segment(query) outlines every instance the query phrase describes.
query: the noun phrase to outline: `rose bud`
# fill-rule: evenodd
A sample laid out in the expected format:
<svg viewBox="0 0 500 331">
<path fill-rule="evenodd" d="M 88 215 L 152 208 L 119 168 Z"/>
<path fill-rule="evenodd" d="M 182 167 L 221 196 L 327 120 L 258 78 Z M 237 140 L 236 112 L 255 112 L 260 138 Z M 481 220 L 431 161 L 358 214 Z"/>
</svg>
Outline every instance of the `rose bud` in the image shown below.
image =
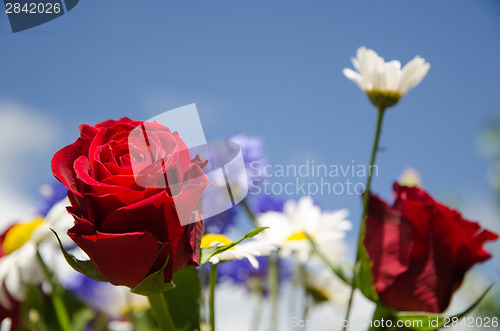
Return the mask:
<svg viewBox="0 0 500 331">
<path fill-rule="evenodd" d="M 372 273 L 374 284 L 381 300 L 388 306 L 400 311 L 423 311 L 441 314 L 448 306 L 453 292 L 459 288 L 466 272 L 475 264 L 489 259 L 492 255 L 481 247 L 485 242 L 498 239 L 498 235 L 481 228 L 479 224 L 464 219 L 461 214 L 436 201 L 423 190 L 417 187 L 405 187 L 395 183 L 394 188 L 396 199 L 393 206 L 389 206 L 375 195 L 371 196 L 366 222 L 366 232 L 364 243 L 370 258 L 373 262 Z"/>
<path fill-rule="evenodd" d="M 54 155 L 51 163 L 53 174 L 67 188 L 71 206 L 66 209 L 75 218 L 75 224 L 67 234 L 87 253 L 94 266 L 101 275 L 114 285 L 123 285 L 133 288 L 149 275 L 164 268 L 164 280 L 169 283 L 173 274 L 188 264 L 197 265 L 199 261 L 199 250 L 203 226 L 201 203 L 202 194 L 209 181 L 202 169 L 205 165 L 198 157 L 191 159 L 188 148 L 177 132 L 172 132 L 166 127 L 155 122 L 144 122 L 123 118 L 119 120 L 109 120 L 93 125 L 80 125 L 80 137 L 72 144 L 63 148 Z"/>
</svg>

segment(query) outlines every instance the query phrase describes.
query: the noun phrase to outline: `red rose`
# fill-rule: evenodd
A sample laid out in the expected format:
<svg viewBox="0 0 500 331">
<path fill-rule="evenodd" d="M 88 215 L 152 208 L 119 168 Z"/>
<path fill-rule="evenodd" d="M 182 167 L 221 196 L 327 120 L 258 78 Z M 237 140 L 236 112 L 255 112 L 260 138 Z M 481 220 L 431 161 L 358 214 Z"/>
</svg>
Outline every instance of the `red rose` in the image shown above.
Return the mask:
<svg viewBox="0 0 500 331">
<path fill-rule="evenodd" d="M 373 263 L 372 273 L 377 292 L 386 305 L 401 311 L 424 311 L 436 313 L 443 312 L 448 306 L 454 291 L 460 286 L 465 274 L 474 264 L 488 259 L 492 256 L 481 246 L 487 241 L 495 240 L 499 237 L 490 231 L 481 229 L 479 224 L 464 219 L 461 214 L 437 202 L 420 188 L 399 186 L 396 182 L 393 187 L 397 197 L 392 208 L 376 196 L 371 196 L 366 223 L 366 233 L 364 244 Z"/>
<path fill-rule="evenodd" d="M 201 169 L 205 164 L 198 157 L 191 159 L 186 145 L 176 132 L 172 132 L 166 127 L 155 122 L 144 122 L 123 118 L 117 121 L 109 119 L 94 126 L 81 125 L 79 138 L 72 144 L 63 148 L 54 155 L 51 164 L 53 173 L 69 190 L 68 194 L 72 206 L 67 209 L 75 217 L 75 224 L 67 234 L 87 253 L 97 270 L 113 284 L 134 287 L 148 275 L 161 269 L 169 258 L 164 274 L 165 282 L 170 281 L 173 274 L 187 264 L 197 265 L 199 261 L 199 247 L 203 228 L 201 204 L 202 194 L 209 180 Z"/>
</svg>

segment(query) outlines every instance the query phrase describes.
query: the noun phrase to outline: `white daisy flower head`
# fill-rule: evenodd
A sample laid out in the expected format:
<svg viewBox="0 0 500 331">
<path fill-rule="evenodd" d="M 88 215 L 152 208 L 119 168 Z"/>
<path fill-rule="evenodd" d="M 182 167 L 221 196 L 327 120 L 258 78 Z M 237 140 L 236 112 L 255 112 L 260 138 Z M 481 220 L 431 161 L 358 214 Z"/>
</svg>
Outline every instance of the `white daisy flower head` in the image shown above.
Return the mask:
<svg viewBox="0 0 500 331">
<path fill-rule="evenodd" d="M 217 264 L 224 261 L 233 260 L 248 259 L 254 269 L 259 269 L 259 264 L 256 258 L 258 256 L 268 256 L 272 251 L 276 249 L 276 244 L 269 241 L 257 239 L 253 239 L 242 242 L 225 251 L 210 258 L 209 262 L 213 264 Z M 206 234 L 202 237 L 201 248 L 213 246 L 221 246 L 231 244 L 231 240 L 221 234 Z"/>
<path fill-rule="evenodd" d="M 352 224 L 345 218 L 349 215 L 347 209 L 335 211 L 322 211 L 320 207 L 314 204 L 312 198 L 308 197 L 303 197 L 297 201 L 291 199 L 284 203 L 283 212 L 270 211 L 259 215 L 256 220 L 259 227 L 270 227 L 257 236 L 276 244 L 280 249 L 280 256 L 286 257 L 293 253 L 297 256 L 300 263 L 304 263 L 310 258 L 312 251 L 312 247 L 306 235 L 307 234 L 312 237 L 319 249 L 333 261 L 341 260 L 345 255 L 345 238 L 346 232 L 352 228 Z"/>
<path fill-rule="evenodd" d="M 11 331 L 12 324 L 12 320 L 9 318 L 4 318 L 0 323 L 0 331 Z"/>
<path fill-rule="evenodd" d="M 350 286 L 345 283 L 330 270 L 323 267 L 321 269 L 315 268 L 306 270 L 305 273 L 304 285 L 308 292 L 312 294 L 317 303 L 327 302 L 338 308 L 345 308 L 347 302 L 349 298 L 350 290 Z"/>
<path fill-rule="evenodd" d="M 32 242 L 28 241 L 21 246 L 13 251 L 9 251 L 7 245 L 3 245 L 3 250 L 8 253 L 0 258 L 0 305 L 8 310 L 12 310 L 16 302 L 23 302 L 26 292 L 27 284 L 41 285 L 44 279 L 43 271 L 36 255 L 37 250 L 36 245 Z"/>
<path fill-rule="evenodd" d="M 50 242 L 58 245 L 57 240 L 51 229 L 57 233 L 61 241 L 64 246 L 71 245 L 75 245 L 71 238 L 67 235 L 67 231 L 74 225 L 74 218 L 67 212 L 66 207 L 71 205 L 71 204 L 68 198 L 64 198 L 64 199 L 55 204 L 48 212 L 43 221 L 33 232 L 31 236 L 31 240 L 37 243 Z"/>
<path fill-rule="evenodd" d="M 54 266 L 58 262 L 57 258 L 63 259 L 60 253 L 58 244 L 50 230 L 52 228 L 61 235 L 63 242 L 71 239 L 66 235 L 66 231 L 72 226 L 73 222 L 72 217 L 66 212 L 65 207 L 69 205 L 69 201 L 66 199 L 56 205 L 50 210 L 45 219 L 38 217 L 26 222 L 18 223 L 13 225 L 7 229 L 0 239 L 0 305 L 7 309 L 11 309 L 13 305 L 12 299 L 20 302 L 24 300 L 27 286 L 29 284 L 37 286 L 43 285 L 45 278 L 42 267 L 37 256 L 37 250 L 39 251 L 49 268 L 55 270 Z"/>
<path fill-rule="evenodd" d="M 349 79 L 356 83 L 369 97 L 372 103 L 379 108 L 385 109 L 396 104 L 401 97 L 414 87 L 419 84 L 426 75 L 430 68 L 430 64 L 421 57 L 417 56 L 409 62 L 402 68 L 400 61 L 394 60 L 387 62 L 374 51 L 363 46 L 357 50 L 356 57 L 351 60 L 356 71 L 348 68 L 343 68 L 343 74 Z"/>
</svg>

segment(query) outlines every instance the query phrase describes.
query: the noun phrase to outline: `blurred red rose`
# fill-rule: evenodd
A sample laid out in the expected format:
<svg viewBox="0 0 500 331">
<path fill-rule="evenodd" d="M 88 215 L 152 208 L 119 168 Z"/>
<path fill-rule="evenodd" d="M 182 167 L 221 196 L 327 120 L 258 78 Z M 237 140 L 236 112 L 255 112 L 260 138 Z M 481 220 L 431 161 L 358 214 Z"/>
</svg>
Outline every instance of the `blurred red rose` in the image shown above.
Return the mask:
<svg viewBox="0 0 500 331">
<path fill-rule="evenodd" d="M 113 284 L 134 287 L 148 275 L 161 269 L 169 258 L 164 274 L 165 281 L 170 281 L 173 274 L 187 264 L 197 265 L 199 261 L 199 247 L 203 230 L 201 196 L 209 180 L 201 169 L 206 164 L 197 157 L 192 160 L 186 145 L 176 132 L 172 132 L 166 127 L 155 122 L 144 122 L 123 118 L 117 121 L 109 120 L 94 125 L 80 125 L 80 137 L 72 144 L 63 148 L 54 155 L 51 164 L 53 173 L 69 190 L 68 194 L 72 206 L 67 209 L 75 217 L 75 224 L 67 234 L 87 253 L 97 270 Z"/>
<path fill-rule="evenodd" d="M 437 202 L 423 190 L 417 187 L 407 187 L 394 184 L 396 199 L 392 208 L 376 196 L 371 196 L 366 223 L 366 233 L 364 244 L 373 263 L 372 273 L 377 292 L 385 304 L 400 311 L 423 311 L 437 313 L 443 312 L 449 305 L 453 292 L 460 286 L 466 272 L 476 263 L 485 261 L 491 257 L 490 253 L 483 249 L 483 244 L 487 241 L 497 240 L 498 236 L 490 231 L 480 228 L 480 224 L 463 219 L 461 214 Z"/>
<path fill-rule="evenodd" d="M 0 304 L 0 326 L 1 330 L 17 330 L 20 321 L 21 307 L 21 303 L 11 298 L 12 305 L 9 309 Z M 5 287 L 5 284 L 0 285 L 0 286 Z M 5 289 L 2 290 L 6 291 Z"/>
</svg>

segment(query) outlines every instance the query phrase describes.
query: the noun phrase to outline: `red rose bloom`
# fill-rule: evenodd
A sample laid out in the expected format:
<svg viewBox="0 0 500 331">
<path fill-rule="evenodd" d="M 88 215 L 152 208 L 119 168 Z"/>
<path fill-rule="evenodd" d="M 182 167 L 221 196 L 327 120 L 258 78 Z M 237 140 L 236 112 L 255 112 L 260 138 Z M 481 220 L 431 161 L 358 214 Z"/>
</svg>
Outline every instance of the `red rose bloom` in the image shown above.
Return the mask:
<svg viewBox="0 0 500 331">
<path fill-rule="evenodd" d="M 467 221 L 457 212 L 437 202 L 422 189 L 415 187 L 404 187 L 395 183 L 394 188 L 396 199 L 392 208 L 376 196 L 371 196 L 366 222 L 366 232 L 364 243 L 370 258 L 373 262 L 372 273 L 377 292 L 386 305 L 401 311 L 421 311 L 441 313 L 448 307 L 453 292 L 460 286 L 465 274 L 474 264 L 488 259 L 492 256 L 481 246 L 487 241 L 495 240 L 499 237 L 490 231 L 481 229 L 478 223 Z"/>
<path fill-rule="evenodd" d="M 155 122 L 144 122 L 123 118 L 117 121 L 110 120 L 99 123 L 94 126 L 80 125 L 80 137 L 72 144 L 63 148 L 54 155 L 51 163 L 53 175 L 69 189 L 68 194 L 72 206 L 67 209 L 75 217 L 75 224 L 67 234 L 87 253 L 97 270 L 112 284 L 134 287 L 150 274 L 161 269 L 169 259 L 164 274 L 165 282 L 171 281 L 172 275 L 187 264 L 197 265 L 199 261 L 199 247 L 203 230 L 201 196 L 209 180 L 201 169 L 205 164 L 198 157 L 191 159 L 186 145 L 176 132 L 172 132 L 166 127 Z"/>
</svg>

